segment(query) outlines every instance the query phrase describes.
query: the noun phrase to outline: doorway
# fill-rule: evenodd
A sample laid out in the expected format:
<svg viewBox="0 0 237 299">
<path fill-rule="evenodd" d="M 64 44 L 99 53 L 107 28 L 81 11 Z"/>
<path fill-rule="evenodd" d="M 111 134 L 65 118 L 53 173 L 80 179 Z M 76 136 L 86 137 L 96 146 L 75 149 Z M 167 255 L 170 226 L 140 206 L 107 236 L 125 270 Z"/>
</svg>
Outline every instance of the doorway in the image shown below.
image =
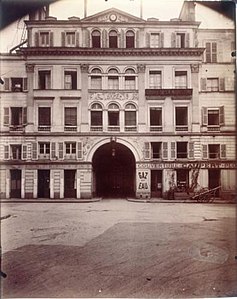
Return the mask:
<svg viewBox="0 0 237 299">
<path fill-rule="evenodd" d="M 38 170 L 38 198 L 49 198 L 50 196 L 50 170 Z"/>
<path fill-rule="evenodd" d="M 76 174 L 76 170 L 64 170 L 64 198 L 76 198 L 76 180 L 75 178 Z"/>
<path fill-rule="evenodd" d="M 21 170 L 13 169 L 15 170 L 10 170 L 10 198 L 21 198 Z"/>
<path fill-rule="evenodd" d="M 119 143 L 113 141 L 101 146 L 95 153 L 92 161 L 93 167 L 94 176 L 95 196 L 104 197 L 118 198 L 125 197 L 131 197 L 135 195 L 135 159 L 133 153 L 125 146 Z"/>
<path fill-rule="evenodd" d="M 220 170 L 218 169 L 209 169 L 208 172 L 208 185 L 209 189 L 212 189 L 216 187 L 220 186 Z M 216 193 L 216 196 L 219 196 L 219 188 Z"/>
<path fill-rule="evenodd" d="M 162 197 L 162 170 L 151 170 L 151 197 Z"/>
</svg>

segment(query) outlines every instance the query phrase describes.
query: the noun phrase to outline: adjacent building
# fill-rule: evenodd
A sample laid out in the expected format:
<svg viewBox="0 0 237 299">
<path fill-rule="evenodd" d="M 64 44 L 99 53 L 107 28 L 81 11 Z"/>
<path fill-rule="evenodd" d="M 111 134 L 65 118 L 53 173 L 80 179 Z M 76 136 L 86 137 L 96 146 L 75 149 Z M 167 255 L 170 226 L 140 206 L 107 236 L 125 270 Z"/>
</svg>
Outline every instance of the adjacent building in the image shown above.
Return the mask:
<svg viewBox="0 0 237 299">
<path fill-rule="evenodd" d="M 66 20 L 59 20 L 40 11 L 26 20 L 27 43 L 16 48 L 16 52 L 1 55 L 1 75 L 4 82 L 1 86 L 1 158 L 1 198 L 71 198 L 114 197 L 135 197 L 139 198 L 164 197 L 171 188 L 202 187 L 214 188 L 221 185 L 220 197 L 228 198 L 234 192 L 236 168 L 235 153 L 235 107 L 234 76 L 235 64 L 231 54 L 235 47 L 234 20 L 217 9 L 219 4 L 209 6 L 198 1 L 184 2 L 179 18 L 161 22 L 157 18 L 142 19 L 114 8 L 83 18 L 71 17 Z"/>
</svg>

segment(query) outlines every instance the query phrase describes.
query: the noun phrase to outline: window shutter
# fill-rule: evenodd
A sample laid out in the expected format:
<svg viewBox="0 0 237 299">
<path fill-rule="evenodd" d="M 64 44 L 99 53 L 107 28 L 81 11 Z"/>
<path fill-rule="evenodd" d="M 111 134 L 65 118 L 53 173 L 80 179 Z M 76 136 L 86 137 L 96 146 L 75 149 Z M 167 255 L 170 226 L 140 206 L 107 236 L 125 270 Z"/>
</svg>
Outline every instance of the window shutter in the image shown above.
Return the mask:
<svg viewBox="0 0 237 299">
<path fill-rule="evenodd" d="M 189 159 L 194 159 L 194 142 L 189 142 Z"/>
<path fill-rule="evenodd" d="M 201 91 L 206 91 L 207 87 L 207 82 L 206 78 L 201 78 L 200 84 L 201 86 Z"/>
<path fill-rule="evenodd" d="M 164 142 L 162 143 L 163 149 L 163 153 L 162 158 L 164 159 L 168 159 L 168 142 Z"/>
<path fill-rule="evenodd" d="M 149 48 L 150 46 L 150 33 L 147 32 L 146 35 L 146 47 Z"/>
<path fill-rule="evenodd" d="M 4 107 L 4 126 L 9 126 L 10 122 L 10 108 L 8 107 Z"/>
<path fill-rule="evenodd" d="M 22 121 L 23 125 L 26 125 L 27 123 L 27 107 L 23 107 Z"/>
<path fill-rule="evenodd" d="M 144 145 L 144 159 L 150 159 L 151 154 L 150 147 L 150 143 L 149 142 L 145 142 Z"/>
<path fill-rule="evenodd" d="M 25 76 L 25 78 L 23 78 L 23 91 L 27 91 L 28 89 L 28 80 Z"/>
<path fill-rule="evenodd" d="M 48 33 L 50 34 L 50 47 L 53 47 L 54 46 L 53 33 L 53 32 Z"/>
<path fill-rule="evenodd" d="M 90 34 L 88 29 L 84 29 L 85 44 L 85 47 L 90 47 Z"/>
<path fill-rule="evenodd" d="M 4 160 L 9 160 L 10 156 L 9 147 L 10 149 L 9 145 L 4 145 Z"/>
<path fill-rule="evenodd" d="M 82 142 L 78 142 L 77 145 L 77 159 L 82 159 Z"/>
<path fill-rule="evenodd" d="M 50 151 L 51 156 L 50 157 L 51 159 L 55 159 L 56 157 L 56 144 L 57 143 L 53 142 L 52 141 L 51 145 L 50 149 L 51 147 L 51 153 Z"/>
<path fill-rule="evenodd" d="M 211 62 L 211 44 L 212 43 L 208 42 L 206 44 L 206 62 Z"/>
<path fill-rule="evenodd" d="M 202 124 L 203 126 L 207 126 L 208 122 L 208 113 L 206 112 L 208 112 L 206 107 L 202 107 Z"/>
<path fill-rule="evenodd" d="M 185 35 L 185 47 L 188 48 L 190 47 L 190 35 L 191 34 L 187 33 Z"/>
<path fill-rule="evenodd" d="M 171 159 L 175 159 L 176 157 L 176 142 L 171 142 Z"/>
<path fill-rule="evenodd" d="M 208 146 L 206 145 L 202 145 L 202 149 L 203 159 L 207 159 L 208 157 Z"/>
<path fill-rule="evenodd" d="M 37 142 L 33 142 L 32 145 L 32 160 L 37 160 L 38 158 L 38 146 Z"/>
<path fill-rule="evenodd" d="M 4 89 L 5 91 L 9 91 L 10 89 L 10 78 L 5 78 L 3 79 L 4 83 Z"/>
<path fill-rule="evenodd" d="M 22 158 L 21 156 L 22 160 L 27 160 L 27 151 L 28 149 L 27 144 L 22 144 Z"/>
<path fill-rule="evenodd" d="M 225 159 L 226 157 L 226 144 L 222 144 L 220 145 L 221 149 L 220 154 L 220 158 L 221 158 Z"/>
<path fill-rule="evenodd" d="M 39 47 L 39 34 L 37 31 L 35 34 L 35 47 Z"/>
<path fill-rule="evenodd" d="M 220 125 L 224 125 L 224 106 L 221 106 L 219 109 L 219 123 Z"/>
<path fill-rule="evenodd" d="M 224 91 L 225 89 L 225 78 L 219 78 L 219 91 Z"/>
<path fill-rule="evenodd" d="M 171 47 L 174 48 L 176 47 L 176 34 L 173 32 L 172 31 L 171 38 Z"/>
<path fill-rule="evenodd" d="M 164 33 L 162 33 L 164 32 L 160 33 L 160 47 L 163 48 L 164 46 Z"/>
<path fill-rule="evenodd" d="M 213 62 L 217 62 L 217 44 L 218 43 L 214 42 L 212 44 L 212 59 L 211 57 L 212 61 Z"/>
<path fill-rule="evenodd" d="M 79 47 L 79 32 L 76 32 L 76 47 Z"/>
<path fill-rule="evenodd" d="M 65 47 L 65 32 L 61 32 L 61 43 L 62 47 Z"/>
<path fill-rule="evenodd" d="M 61 160 L 65 159 L 64 158 L 64 143 L 63 142 L 59 142 L 58 145 L 58 158 Z"/>
</svg>

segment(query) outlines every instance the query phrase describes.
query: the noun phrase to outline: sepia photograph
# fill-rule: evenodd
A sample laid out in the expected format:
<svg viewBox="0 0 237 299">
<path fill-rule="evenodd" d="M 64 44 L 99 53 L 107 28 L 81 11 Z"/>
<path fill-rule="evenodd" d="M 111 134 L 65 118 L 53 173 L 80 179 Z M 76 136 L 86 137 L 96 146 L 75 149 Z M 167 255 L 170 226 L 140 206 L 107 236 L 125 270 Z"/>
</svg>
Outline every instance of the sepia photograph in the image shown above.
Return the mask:
<svg viewBox="0 0 237 299">
<path fill-rule="evenodd" d="M 2 0 L 0 6 L 0 156 L 1 275 L 0 298 L 237 298 L 237 274 L 236 169 L 236 1 L 156 0 Z"/>
</svg>

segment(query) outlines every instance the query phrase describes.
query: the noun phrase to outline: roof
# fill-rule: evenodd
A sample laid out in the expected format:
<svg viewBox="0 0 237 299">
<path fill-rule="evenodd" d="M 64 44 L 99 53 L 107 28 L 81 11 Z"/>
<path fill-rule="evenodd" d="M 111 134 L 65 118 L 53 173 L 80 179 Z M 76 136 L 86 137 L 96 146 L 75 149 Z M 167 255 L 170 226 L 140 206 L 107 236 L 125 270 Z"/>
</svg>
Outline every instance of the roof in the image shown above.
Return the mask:
<svg viewBox="0 0 237 299">
<path fill-rule="evenodd" d="M 195 2 L 207 7 L 208 7 L 216 11 L 221 14 L 222 14 L 230 19 L 235 20 L 235 17 L 236 5 L 234 2 L 230 1 L 193 1 Z"/>
</svg>

